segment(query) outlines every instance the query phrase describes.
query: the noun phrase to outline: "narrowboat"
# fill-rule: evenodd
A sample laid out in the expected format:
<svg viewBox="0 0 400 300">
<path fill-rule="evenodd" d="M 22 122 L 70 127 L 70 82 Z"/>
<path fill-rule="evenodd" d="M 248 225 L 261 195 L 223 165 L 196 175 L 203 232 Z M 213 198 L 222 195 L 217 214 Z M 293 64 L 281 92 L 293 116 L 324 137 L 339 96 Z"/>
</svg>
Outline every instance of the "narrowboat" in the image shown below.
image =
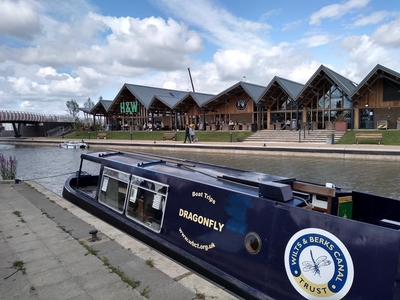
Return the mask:
<svg viewBox="0 0 400 300">
<path fill-rule="evenodd" d="M 400 299 L 400 266 L 399 262 L 400 244 L 400 200 L 363 192 L 343 190 L 332 183 L 319 184 L 273 175 L 198 162 L 136 152 L 105 151 L 81 154 L 80 169 L 66 181 L 63 191 L 63 197 L 117 228 L 140 240 L 213 282 L 224 287 L 239 298 L 254 299 Z"/>
</svg>

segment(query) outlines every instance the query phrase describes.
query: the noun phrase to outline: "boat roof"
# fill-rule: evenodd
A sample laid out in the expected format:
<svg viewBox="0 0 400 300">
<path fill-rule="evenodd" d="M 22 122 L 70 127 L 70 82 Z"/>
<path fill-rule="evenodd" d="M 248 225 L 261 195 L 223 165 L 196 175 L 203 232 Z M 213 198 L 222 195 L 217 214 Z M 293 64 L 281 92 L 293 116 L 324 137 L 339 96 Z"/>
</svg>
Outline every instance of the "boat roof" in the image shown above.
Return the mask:
<svg viewBox="0 0 400 300">
<path fill-rule="evenodd" d="M 107 165 L 116 169 L 120 166 L 124 165 L 126 166 L 145 169 L 157 173 L 163 174 L 197 182 L 221 187 L 239 192 L 243 192 L 258 196 L 258 189 L 260 184 L 266 184 L 270 182 L 275 182 L 286 183 L 295 179 L 257 172 L 240 170 L 228 167 L 182 159 L 168 157 L 138 152 L 120 152 L 107 150 L 99 152 L 83 153 L 80 158 L 99 163 L 103 161 L 108 161 Z"/>
</svg>

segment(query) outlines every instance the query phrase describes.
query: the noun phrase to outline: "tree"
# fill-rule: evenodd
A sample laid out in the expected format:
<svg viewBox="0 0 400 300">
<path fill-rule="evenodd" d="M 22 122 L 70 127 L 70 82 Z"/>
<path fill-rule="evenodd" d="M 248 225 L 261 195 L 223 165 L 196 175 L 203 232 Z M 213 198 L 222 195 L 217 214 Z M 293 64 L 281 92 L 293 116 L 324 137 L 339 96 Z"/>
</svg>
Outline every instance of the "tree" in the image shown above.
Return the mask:
<svg viewBox="0 0 400 300">
<path fill-rule="evenodd" d="M 66 102 L 66 107 L 67 105 L 68 110 L 67 110 L 69 114 L 73 117 L 73 118 L 75 122 L 78 118 L 79 112 L 79 106 L 75 100 L 72 99 Z"/>
<path fill-rule="evenodd" d="M 95 104 L 94 103 L 89 97 L 85 102 L 84 105 L 85 108 L 89 109 L 93 108 Z"/>
</svg>

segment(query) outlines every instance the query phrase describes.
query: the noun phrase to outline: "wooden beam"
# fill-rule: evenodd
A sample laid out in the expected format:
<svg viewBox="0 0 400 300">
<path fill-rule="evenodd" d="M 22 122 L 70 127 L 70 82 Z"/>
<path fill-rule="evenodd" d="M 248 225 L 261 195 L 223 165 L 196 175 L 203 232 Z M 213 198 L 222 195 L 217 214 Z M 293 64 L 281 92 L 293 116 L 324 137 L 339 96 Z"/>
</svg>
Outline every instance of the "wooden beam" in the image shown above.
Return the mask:
<svg viewBox="0 0 400 300">
<path fill-rule="evenodd" d="M 331 197 L 335 197 L 335 189 L 322 186 L 315 185 L 296 181 L 294 181 L 293 184 L 293 190 L 296 190 L 312 194 L 323 196 Z"/>
</svg>

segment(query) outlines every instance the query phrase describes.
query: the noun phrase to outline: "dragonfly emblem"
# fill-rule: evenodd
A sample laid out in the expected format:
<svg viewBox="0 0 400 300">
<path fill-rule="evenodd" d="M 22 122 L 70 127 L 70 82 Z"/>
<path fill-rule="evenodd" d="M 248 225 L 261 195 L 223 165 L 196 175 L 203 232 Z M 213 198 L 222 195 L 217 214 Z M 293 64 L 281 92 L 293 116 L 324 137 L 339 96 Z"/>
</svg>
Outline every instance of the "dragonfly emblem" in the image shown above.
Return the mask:
<svg viewBox="0 0 400 300">
<path fill-rule="evenodd" d="M 331 260 L 327 260 L 327 256 L 321 256 L 319 257 L 315 260 L 313 256 L 312 250 L 310 250 L 310 253 L 312 261 L 306 261 L 302 262 L 303 267 L 303 271 L 306 272 L 312 271 L 314 275 L 318 274 L 320 277 L 320 268 L 331 264 Z"/>
</svg>

